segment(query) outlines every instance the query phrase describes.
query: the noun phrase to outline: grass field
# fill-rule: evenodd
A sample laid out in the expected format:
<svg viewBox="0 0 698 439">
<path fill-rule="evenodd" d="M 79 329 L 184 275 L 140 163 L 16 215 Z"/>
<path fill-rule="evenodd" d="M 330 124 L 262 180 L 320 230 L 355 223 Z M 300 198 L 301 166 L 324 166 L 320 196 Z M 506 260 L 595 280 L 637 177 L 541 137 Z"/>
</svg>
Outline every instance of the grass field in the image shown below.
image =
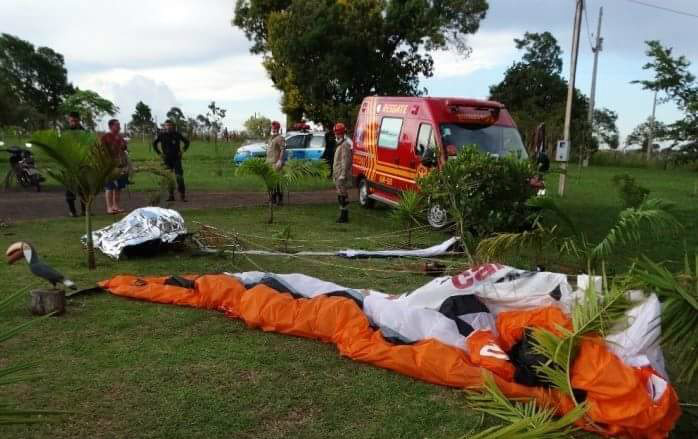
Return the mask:
<svg viewBox="0 0 698 439">
<path fill-rule="evenodd" d="M 217 147 L 211 142 L 194 141 L 183 157 L 183 164 L 186 185 L 190 191 L 260 191 L 264 189 L 254 177 L 235 175 L 235 167 L 232 163 L 232 158 L 236 150 L 240 145 L 235 143 L 219 143 Z M 136 166 L 160 166 L 161 161 L 152 149 L 149 142 L 133 139 L 129 143 L 130 156 Z M 133 179 L 133 184 L 128 189 L 132 191 L 144 191 L 158 188 L 158 180 L 149 173 L 137 173 Z M 34 149 L 37 167 L 47 179 L 45 185 L 48 189 L 59 185 L 47 175 L 46 169 L 50 169 L 55 164 L 38 150 Z M 311 190 L 331 188 L 331 183 L 326 180 L 308 179 L 294 185 L 297 190 Z M 6 153 L 0 153 L 0 178 L 5 175 L 9 167 Z M 24 145 L 24 140 L 11 141 L 6 140 L 6 146 L 13 145 Z"/>
<path fill-rule="evenodd" d="M 72 299 L 66 315 L 43 322 L 2 345 L 1 365 L 37 360 L 42 377 L 30 383 L 13 386 L 6 397 L 16 399 L 27 407 L 75 411 L 56 424 L 3 427 L 2 438 L 106 438 L 117 437 L 152 438 L 269 438 L 286 437 L 309 438 L 456 438 L 483 427 L 480 417 L 464 407 L 462 392 L 425 383 L 339 357 L 334 347 L 322 343 L 246 329 L 242 323 L 211 312 L 131 301 L 102 293 Z M 88 272 L 78 239 L 82 231 L 82 221 L 62 220 L 20 222 L 0 230 L 0 250 L 17 240 L 30 239 L 44 258 L 83 286 L 119 273 L 150 274 L 196 273 L 260 269 L 278 272 L 301 272 L 354 287 L 370 287 L 394 294 L 410 290 L 430 280 L 417 272 L 415 262 L 407 260 L 361 260 L 278 258 L 229 259 L 218 256 L 196 257 L 185 251 L 165 254 L 155 258 L 112 261 L 100 255 L 96 272 Z M 569 171 L 569 192 L 561 204 L 592 239 L 601 238 L 621 209 L 610 180 L 615 173 L 630 172 L 655 195 L 675 202 L 686 228 L 682 235 L 650 242 L 618 254 L 608 264 L 620 272 L 640 253 L 674 264 L 682 259 L 685 245 L 691 252 L 698 247 L 698 198 L 694 192 L 698 173 L 600 167 Z M 404 235 L 370 236 L 394 232 L 400 228 L 388 219 L 389 209 L 363 210 L 352 204 L 350 225 L 333 224 L 337 211 L 334 205 L 284 207 L 276 211 L 277 225 L 264 225 L 266 211 L 262 208 L 183 211 L 188 222 L 198 221 L 245 234 L 268 236 L 288 225 L 304 249 L 383 248 L 401 245 Z M 35 284 L 23 263 L 8 267 L 0 264 L 1 295 Z M 26 302 L 22 301 L 0 317 L 1 325 L 12 326 L 27 320 Z M 698 432 L 698 420 L 686 414 L 674 434 L 675 438 L 695 437 Z M 446 235 L 435 232 L 419 232 L 416 242 L 421 246 L 440 242 Z M 698 402 L 697 390 L 681 384 L 677 388 L 684 402 Z M 111 217 L 97 216 L 96 227 L 110 223 Z M 276 246 L 268 241 L 247 237 L 263 247 Z M 550 190 L 557 187 L 553 175 L 548 181 Z M 668 351 L 669 366 L 674 355 Z M 528 262 L 518 259 L 520 267 Z"/>
</svg>

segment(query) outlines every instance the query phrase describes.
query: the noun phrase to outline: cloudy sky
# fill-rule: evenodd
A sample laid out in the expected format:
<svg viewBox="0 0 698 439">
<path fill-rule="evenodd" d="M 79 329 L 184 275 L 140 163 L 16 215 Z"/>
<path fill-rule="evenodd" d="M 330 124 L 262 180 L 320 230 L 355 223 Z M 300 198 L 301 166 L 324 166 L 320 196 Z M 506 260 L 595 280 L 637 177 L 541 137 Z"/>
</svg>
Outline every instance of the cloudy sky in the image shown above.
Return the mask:
<svg viewBox="0 0 698 439">
<path fill-rule="evenodd" d="M 113 100 L 121 109 L 120 117 L 128 121 L 137 101 L 141 100 L 150 105 L 159 121 L 171 106 L 178 105 L 189 115 L 203 114 L 209 101 L 214 100 L 228 111 L 225 123 L 231 128 L 239 128 L 244 120 L 255 112 L 280 119 L 279 94 L 272 86 L 258 58 L 248 54 L 249 43 L 241 32 L 230 25 L 235 0 L 121 0 L 117 2 L 102 0 L 1 0 L 0 5 L 0 32 L 10 33 L 35 44 L 48 46 L 65 55 L 70 81 L 82 88 L 92 89 Z M 590 87 L 592 63 L 589 34 L 595 32 L 599 6 L 604 8 L 603 28 L 604 48 L 600 58 L 596 104 L 619 112 L 619 126 L 623 135 L 649 116 L 653 96 L 628 81 L 648 77 L 641 67 L 645 63 L 644 40 L 657 39 L 675 48 L 676 53 L 686 55 L 693 63 L 692 69 L 698 76 L 698 18 L 642 6 L 633 0 L 587 0 L 588 22 L 583 22 L 577 87 L 587 94 Z M 466 60 L 451 52 L 435 52 L 435 76 L 423 81 L 432 96 L 487 97 L 489 85 L 500 81 L 506 68 L 519 57 L 512 40 L 527 31 L 535 32 L 550 31 L 557 37 L 565 53 L 564 75 L 569 75 L 569 51 L 574 8 L 574 0 L 490 0 L 490 10 L 478 33 L 469 39 L 474 52 Z M 641 0 L 648 3 L 698 15 L 698 0 Z M 659 121 L 671 122 L 680 116 L 671 104 L 663 104 L 656 110 Z"/>
</svg>

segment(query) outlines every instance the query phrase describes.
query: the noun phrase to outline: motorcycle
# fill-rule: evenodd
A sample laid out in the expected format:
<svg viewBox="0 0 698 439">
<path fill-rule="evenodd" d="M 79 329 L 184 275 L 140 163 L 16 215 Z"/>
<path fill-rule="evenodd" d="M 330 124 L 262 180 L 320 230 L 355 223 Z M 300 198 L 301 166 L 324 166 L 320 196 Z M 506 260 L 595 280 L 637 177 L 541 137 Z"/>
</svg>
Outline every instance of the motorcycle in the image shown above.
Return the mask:
<svg viewBox="0 0 698 439">
<path fill-rule="evenodd" d="M 29 149 L 24 149 L 16 146 L 12 146 L 1 150 L 0 151 L 9 153 L 9 160 L 10 168 L 4 180 L 4 187 L 6 190 L 10 187 L 13 177 L 23 188 L 35 187 L 37 192 L 41 192 L 41 184 L 45 179 L 36 168 L 34 157 L 32 153 Z M 4 146 L 4 142 L 0 142 L 0 146 Z M 26 148 L 32 148 L 28 144 Z"/>
</svg>

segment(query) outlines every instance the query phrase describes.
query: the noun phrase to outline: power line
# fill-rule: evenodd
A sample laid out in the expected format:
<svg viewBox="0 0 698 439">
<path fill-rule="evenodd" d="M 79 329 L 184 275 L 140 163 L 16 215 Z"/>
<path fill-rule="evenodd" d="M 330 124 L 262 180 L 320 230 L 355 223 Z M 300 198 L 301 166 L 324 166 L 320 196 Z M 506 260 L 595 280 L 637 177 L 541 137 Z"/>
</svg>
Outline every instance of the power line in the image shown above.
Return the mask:
<svg viewBox="0 0 698 439">
<path fill-rule="evenodd" d="M 648 7 L 666 11 L 685 16 L 696 18 L 698 18 L 698 14 L 691 13 L 661 6 L 641 1 L 637 0 L 626 0 L 628 2 Z"/>
</svg>

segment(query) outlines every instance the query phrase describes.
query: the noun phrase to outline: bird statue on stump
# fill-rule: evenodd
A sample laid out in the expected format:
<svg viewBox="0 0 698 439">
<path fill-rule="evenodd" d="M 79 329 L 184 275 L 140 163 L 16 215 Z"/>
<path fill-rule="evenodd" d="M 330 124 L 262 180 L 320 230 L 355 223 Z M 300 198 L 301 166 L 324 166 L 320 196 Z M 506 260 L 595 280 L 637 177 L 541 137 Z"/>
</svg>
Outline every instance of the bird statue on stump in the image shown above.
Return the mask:
<svg viewBox="0 0 698 439">
<path fill-rule="evenodd" d="M 41 315 L 52 313 L 61 314 L 65 309 L 65 296 L 64 291 L 57 288 L 59 284 L 71 289 L 76 290 L 77 288 L 74 282 L 67 278 L 56 270 L 45 263 L 40 259 L 37 252 L 31 244 L 24 242 L 17 242 L 9 246 L 6 252 L 6 256 L 9 264 L 12 264 L 24 258 L 28 263 L 31 273 L 38 277 L 42 278 L 51 283 L 54 289 L 50 291 L 44 290 L 35 290 L 31 292 L 31 308 L 33 313 Z"/>
</svg>

